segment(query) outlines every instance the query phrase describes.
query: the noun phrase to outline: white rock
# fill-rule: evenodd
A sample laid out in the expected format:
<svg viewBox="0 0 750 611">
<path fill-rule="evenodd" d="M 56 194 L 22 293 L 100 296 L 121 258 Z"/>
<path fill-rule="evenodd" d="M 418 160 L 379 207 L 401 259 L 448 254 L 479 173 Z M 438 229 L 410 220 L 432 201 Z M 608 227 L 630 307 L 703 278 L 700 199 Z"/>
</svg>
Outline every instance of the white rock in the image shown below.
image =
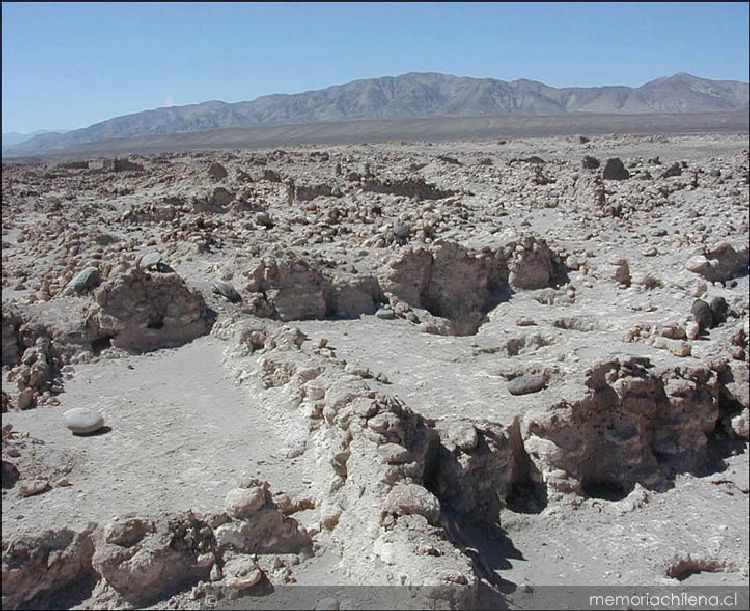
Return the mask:
<svg viewBox="0 0 750 611">
<path fill-rule="evenodd" d="M 260 487 L 252 487 L 250 488 L 238 488 L 230 490 L 225 499 L 225 506 L 228 512 L 238 518 L 246 517 L 262 508 L 266 502 L 266 496 L 264 490 Z"/>
<path fill-rule="evenodd" d="M 704 272 L 709 265 L 709 263 L 706 257 L 700 255 L 687 260 L 685 267 L 688 270 L 695 273 L 700 273 Z"/>
<path fill-rule="evenodd" d="M 745 407 L 742 412 L 732 418 L 731 423 L 732 428 L 739 437 L 746 439 L 750 436 L 750 411 Z"/>
<path fill-rule="evenodd" d="M 158 252 L 151 252 L 139 257 L 136 261 L 136 266 L 143 269 L 147 269 L 151 267 L 155 266 L 163 260 L 162 254 Z"/>
<path fill-rule="evenodd" d="M 104 424 L 103 418 L 99 413 L 87 408 L 73 408 L 63 413 L 63 420 L 66 427 L 76 434 L 81 434 L 92 433 L 102 428 Z"/>
</svg>

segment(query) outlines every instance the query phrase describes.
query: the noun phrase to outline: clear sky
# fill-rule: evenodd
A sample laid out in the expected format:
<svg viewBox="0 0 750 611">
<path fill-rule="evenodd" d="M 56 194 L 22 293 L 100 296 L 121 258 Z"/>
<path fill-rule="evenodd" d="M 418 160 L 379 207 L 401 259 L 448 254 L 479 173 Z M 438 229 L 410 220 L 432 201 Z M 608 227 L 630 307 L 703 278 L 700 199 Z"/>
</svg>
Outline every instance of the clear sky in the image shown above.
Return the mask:
<svg viewBox="0 0 750 611">
<path fill-rule="evenodd" d="M 354 79 L 426 71 L 509 80 L 528 77 L 555 86 L 641 85 L 651 79 L 683 71 L 710 78 L 748 80 L 748 3 L 163 3 L 2 3 L 2 130 L 27 132 L 45 128 L 74 129 L 117 116 L 166 105 L 197 103 L 208 100 L 241 101 L 272 93 L 294 93 L 343 83 Z"/>
</svg>

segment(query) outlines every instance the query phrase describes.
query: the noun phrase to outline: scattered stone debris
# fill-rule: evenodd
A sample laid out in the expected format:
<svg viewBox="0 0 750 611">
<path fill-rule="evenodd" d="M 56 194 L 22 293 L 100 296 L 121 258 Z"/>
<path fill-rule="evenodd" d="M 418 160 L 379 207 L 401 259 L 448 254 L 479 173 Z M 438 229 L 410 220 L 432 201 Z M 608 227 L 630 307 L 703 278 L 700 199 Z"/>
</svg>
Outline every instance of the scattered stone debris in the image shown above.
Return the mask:
<svg viewBox="0 0 750 611">
<path fill-rule="evenodd" d="M 746 136 L 727 134 L 614 135 L 523 138 L 491 142 L 382 144 L 187 153 L 3 164 L 3 447 L 3 608 L 193 608 L 246 595 L 281 596 L 281 585 L 319 583 L 433 588 L 432 606 L 458 608 L 509 606 L 505 582 L 524 592 L 541 574 L 551 585 L 709 580 L 726 585 L 746 584 L 747 448 L 750 401 Z M 350 602 L 337 595 L 317 607 L 345 608 Z"/>
</svg>

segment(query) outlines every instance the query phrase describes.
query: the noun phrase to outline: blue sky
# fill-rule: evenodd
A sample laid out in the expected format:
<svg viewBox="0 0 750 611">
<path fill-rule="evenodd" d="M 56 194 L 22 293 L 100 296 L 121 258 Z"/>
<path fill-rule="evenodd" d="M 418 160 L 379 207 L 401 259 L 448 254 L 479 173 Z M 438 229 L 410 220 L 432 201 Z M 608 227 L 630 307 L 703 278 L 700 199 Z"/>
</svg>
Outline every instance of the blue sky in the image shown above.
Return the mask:
<svg viewBox="0 0 750 611">
<path fill-rule="evenodd" d="M 654 78 L 682 71 L 710 78 L 748 80 L 748 3 L 413 3 L 2 3 L 2 131 L 31 131 L 45 128 L 74 129 L 117 116 L 166 105 L 196 103 L 213 99 L 241 101 L 272 93 L 293 93 L 340 84 L 353 79 L 425 71 L 501 79 L 530 78 L 555 86 L 639 85 Z"/>
</svg>

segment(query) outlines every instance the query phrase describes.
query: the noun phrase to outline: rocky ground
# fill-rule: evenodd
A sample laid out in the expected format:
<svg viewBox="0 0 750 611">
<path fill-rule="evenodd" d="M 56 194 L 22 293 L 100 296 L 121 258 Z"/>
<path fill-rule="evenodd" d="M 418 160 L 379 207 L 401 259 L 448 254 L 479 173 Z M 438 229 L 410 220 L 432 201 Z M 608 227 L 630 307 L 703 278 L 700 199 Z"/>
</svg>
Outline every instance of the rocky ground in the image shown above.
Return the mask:
<svg viewBox="0 0 750 611">
<path fill-rule="evenodd" d="M 3 536 L 2 547 L 3 608 L 197 608 L 217 600 L 272 601 L 288 586 L 426 586 L 434 608 L 513 605 L 513 596 L 547 585 L 748 585 L 748 138 L 746 133 L 697 135 L 528 138 L 488 143 L 392 144 L 254 151 L 166 154 L 2 165 Z M 105 426 L 92 434 L 75 435 L 66 426 L 64 411 L 89 407 Z M 352 607 L 345 594 L 327 594 L 318 608 Z"/>
</svg>

